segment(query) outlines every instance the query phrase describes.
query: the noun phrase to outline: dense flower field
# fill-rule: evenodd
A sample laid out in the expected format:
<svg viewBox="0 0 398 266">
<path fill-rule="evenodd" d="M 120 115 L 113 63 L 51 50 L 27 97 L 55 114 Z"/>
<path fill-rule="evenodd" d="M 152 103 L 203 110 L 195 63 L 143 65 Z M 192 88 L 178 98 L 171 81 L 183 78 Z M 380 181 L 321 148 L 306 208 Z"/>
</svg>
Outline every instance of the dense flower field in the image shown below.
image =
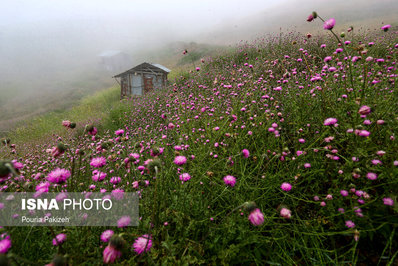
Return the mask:
<svg viewBox="0 0 398 266">
<path fill-rule="evenodd" d="M 17 264 L 39 263 L 99 265 L 103 263 L 194 264 L 362 264 L 395 264 L 398 260 L 397 226 L 398 160 L 398 96 L 397 81 L 398 35 L 387 25 L 373 32 L 348 29 L 346 33 L 334 33 L 335 19 L 324 21 L 325 35 L 317 37 L 295 33 L 265 37 L 251 44 L 243 43 L 233 52 L 204 60 L 200 66 L 182 76 L 165 91 L 157 91 L 143 97 L 124 101 L 112 110 L 107 123 L 78 127 L 66 119 L 62 123 L 66 132 L 61 136 L 48 136 L 48 145 L 26 146 L 3 140 L 0 150 L 0 191 L 28 191 L 37 193 L 74 191 L 97 192 L 138 192 L 140 197 L 140 226 L 129 227 L 129 217 L 120 217 L 118 224 L 111 228 L 93 227 L 2 228 L 0 239 L 1 259 Z M 321 19 L 315 12 L 306 19 L 317 28 Z"/>
</svg>

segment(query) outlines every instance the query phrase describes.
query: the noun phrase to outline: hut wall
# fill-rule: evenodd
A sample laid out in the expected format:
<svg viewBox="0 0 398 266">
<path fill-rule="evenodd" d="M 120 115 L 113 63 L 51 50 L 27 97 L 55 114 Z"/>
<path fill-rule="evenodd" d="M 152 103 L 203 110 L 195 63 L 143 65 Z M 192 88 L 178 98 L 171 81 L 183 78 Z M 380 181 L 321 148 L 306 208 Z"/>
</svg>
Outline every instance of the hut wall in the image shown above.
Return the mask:
<svg viewBox="0 0 398 266">
<path fill-rule="evenodd" d="M 163 87 L 163 75 L 158 75 L 154 78 L 153 82 L 154 84 L 154 88 L 157 89 L 162 89 Z"/>
<path fill-rule="evenodd" d="M 163 87 L 163 75 L 156 74 L 158 75 L 152 74 L 144 74 L 144 77 L 147 78 L 152 78 L 153 88 L 154 90 L 158 89 L 162 89 Z M 145 86 L 143 85 L 142 85 L 143 87 Z"/>
<path fill-rule="evenodd" d="M 142 95 L 143 89 L 142 79 L 141 75 L 133 75 L 135 74 L 131 75 L 131 82 L 132 88 L 131 95 Z"/>
</svg>

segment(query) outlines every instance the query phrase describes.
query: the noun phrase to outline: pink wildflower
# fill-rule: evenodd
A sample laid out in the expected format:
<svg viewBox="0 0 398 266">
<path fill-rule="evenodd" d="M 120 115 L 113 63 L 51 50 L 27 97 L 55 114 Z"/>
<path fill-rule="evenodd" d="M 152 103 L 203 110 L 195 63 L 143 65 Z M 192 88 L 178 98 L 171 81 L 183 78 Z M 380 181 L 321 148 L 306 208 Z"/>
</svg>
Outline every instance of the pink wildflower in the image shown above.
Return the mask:
<svg viewBox="0 0 398 266">
<path fill-rule="evenodd" d="M 184 156 L 176 156 L 174 160 L 174 162 L 175 164 L 180 166 L 185 164 L 187 161 L 186 157 Z"/>
<path fill-rule="evenodd" d="M 115 198 L 117 200 L 122 200 L 124 196 L 124 190 L 120 189 L 116 189 L 112 190 L 111 194 L 113 198 Z M 129 218 L 128 215 L 127 217 Z"/>
<path fill-rule="evenodd" d="M 101 241 L 105 242 L 109 242 L 109 241 L 114 234 L 115 233 L 111 230 L 108 230 L 104 231 L 101 235 L 100 240 L 101 238 Z"/>
<path fill-rule="evenodd" d="M 104 249 L 103 254 L 103 262 L 106 264 L 115 262 L 116 260 L 120 258 L 122 254 L 121 251 L 120 251 L 113 247 L 109 245 Z"/>
<path fill-rule="evenodd" d="M 95 136 L 96 135 L 98 131 L 96 127 L 90 127 L 88 130 L 88 134 L 92 136 Z"/>
<path fill-rule="evenodd" d="M 92 166 L 96 168 L 100 168 L 107 164 L 106 159 L 105 157 L 95 157 L 97 158 L 92 158 L 90 164 Z"/>
<path fill-rule="evenodd" d="M 52 243 L 54 246 L 57 246 L 61 244 L 66 241 L 66 234 L 61 233 L 61 234 L 56 235 L 56 236 L 57 237 L 53 238 Z"/>
<path fill-rule="evenodd" d="M 95 170 L 93 172 L 92 180 L 96 182 L 100 182 L 104 180 L 105 179 L 107 175 L 106 173 Z"/>
<path fill-rule="evenodd" d="M 368 137 L 370 134 L 370 132 L 366 130 L 360 130 L 358 134 L 360 136 L 364 137 Z"/>
<path fill-rule="evenodd" d="M 324 121 L 324 125 L 327 126 L 336 124 L 338 120 L 335 118 L 328 118 Z"/>
<path fill-rule="evenodd" d="M 70 171 L 69 171 L 65 169 L 56 168 L 56 169 L 49 173 L 47 177 L 47 180 L 52 183 L 59 184 L 64 183 L 71 175 Z"/>
<path fill-rule="evenodd" d="M 290 191 L 292 187 L 293 186 L 289 183 L 284 182 L 283 184 L 282 182 L 281 189 L 285 191 Z"/>
<path fill-rule="evenodd" d="M 144 252 L 149 252 L 152 246 L 152 242 L 151 237 L 146 234 L 139 237 L 135 240 L 135 241 L 133 245 L 134 251 L 138 254 L 140 254 Z"/>
<path fill-rule="evenodd" d="M 383 198 L 383 201 L 384 205 L 393 206 L 394 205 L 394 201 L 390 198 L 389 197 L 387 198 Z"/>
<path fill-rule="evenodd" d="M 179 176 L 180 180 L 184 181 L 185 182 L 191 179 L 191 175 L 190 177 L 189 173 L 184 173 Z"/>
<path fill-rule="evenodd" d="M 286 208 L 282 208 L 280 211 L 280 215 L 285 218 L 288 219 L 292 218 L 291 217 L 291 212 L 290 210 Z"/>
<path fill-rule="evenodd" d="M 249 150 L 245 149 L 243 149 L 242 152 L 243 157 L 248 158 L 249 158 L 250 154 Z"/>
<path fill-rule="evenodd" d="M 381 29 L 386 32 L 387 31 L 388 31 L 391 26 L 391 25 L 388 24 L 383 26 L 382 25 Z"/>
<path fill-rule="evenodd" d="M 66 120 L 62 121 L 62 126 L 67 127 L 67 128 L 70 127 L 71 123 L 69 120 Z"/>
<path fill-rule="evenodd" d="M 344 190 L 342 190 L 341 189 L 340 194 L 344 197 L 348 196 L 348 191 Z"/>
<path fill-rule="evenodd" d="M 365 106 L 361 106 L 358 112 L 358 113 L 362 115 L 366 115 L 370 113 L 371 112 L 371 108 L 369 106 L 363 105 Z"/>
<path fill-rule="evenodd" d="M 347 220 L 345 223 L 346 227 L 350 228 L 354 228 L 355 227 L 355 223 L 350 220 Z"/>
<path fill-rule="evenodd" d="M 223 179 L 225 184 L 231 186 L 231 187 L 235 186 L 236 180 L 236 178 L 234 176 L 228 175 L 223 178 L 225 179 Z"/>
<path fill-rule="evenodd" d="M 120 136 L 124 134 L 124 130 L 122 129 L 118 129 L 120 130 L 115 131 L 115 134 L 118 136 Z"/>
<path fill-rule="evenodd" d="M 264 216 L 260 209 L 258 208 L 256 208 L 256 209 L 252 211 L 248 217 L 249 221 L 255 226 L 258 226 L 264 223 Z"/>
<path fill-rule="evenodd" d="M 0 240 L 0 254 L 4 254 L 8 252 L 8 251 L 11 247 L 11 240 L 6 238 L 2 240 Z"/>
<path fill-rule="evenodd" d="M 335 25 L 336 22 L 334 18 L 330 18 L 330 19 L 324 22 L 323 28 L 326 30 L 332 30 Z"/>
<path fill-rule="evenodd" d="M 120 228 L 129 226 L 129 225 L 131 222 L 131 218 L 128 216 L 124 216 L 120 218 L 117 222 L 117 226 Z"/>
<path fill-rule="evenodd" d="M 377 174 L 376 173 L 368 172 L 370 173 L 366 173 L 368 174 L 366 175 L 369 180 L 376 180 L 377 178 Z"/>
</svg>

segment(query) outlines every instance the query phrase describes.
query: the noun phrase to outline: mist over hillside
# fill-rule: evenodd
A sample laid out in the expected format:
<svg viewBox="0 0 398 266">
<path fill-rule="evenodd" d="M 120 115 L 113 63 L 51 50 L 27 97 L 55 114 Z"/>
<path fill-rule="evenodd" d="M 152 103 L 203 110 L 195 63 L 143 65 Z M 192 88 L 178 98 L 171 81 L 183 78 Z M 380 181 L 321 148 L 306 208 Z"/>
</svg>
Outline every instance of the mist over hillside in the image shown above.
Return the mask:
<svg viewBox="0 0 398 266">
<path fill-rule="evenodd" d="M 172 68 L 182 63 L 178 50 L 183 48 L 193 42 L 205 45 L 200 49 L 210 54 L 215 45 L 232 45 L 242 40 L 250 40 L 268 33 L 289 30 L 319 32 L 322 27 L 311 25 L 305 21 L 308 14 L 316 9 L 324 18 L 335 17 L 337 21 L 337 28 L 348 25 L 376 27 L 383 22 L 393 24 L 397 22 L 394 13 L 398 8 L 398 2 L 390 0 L 376 1 L 297 1 L 233 1 L 227 2 L 206 0 L 199 3 L 189 3 L 181 1 L 161 2 L 146 4 L 122 0 L 112 2 L 102 1 L 73 1 L 54 3 L 50 1 L 7 1 L 0 11 L 0 89 L 0 130 L 7 130 L 21 120 L 52 110 L 61 110 L 69 107 L 86 95 L 115 84 L 112 77 L 114 73 L 101 69 L 99 53 L 109 50 L 119 50 L 132 55 L 133 65 L 146 61 L 156 61 Z"/>
<path fill-rule="evenodd" d="M 243 40 L 252 40 L 269 33 L 274 33 L 296 31 L 304 33 L 308 32 L 315 33 L 324 33 L 322 27 L 313 25 L 305 20 L 312 11 L 316 11 L 325 19 L 333 17 L 337 20 L 336 28 L 345 31 L 348 26 L 354 26 L 357 30 L 362 29 L 362 30 L 375 28 L 379 29 L 383 22 L 393 24 L 398 22 L 396 15 L 398 8 L 398 1 L 389 0 L 375 1 L 368 1 L 354 0 L 346 1 L 342 0 L 332 1 L 315 1 L 311 0 L 295 1 L 284 0 L 272 7 L 264 9 L 260 9 L 242 18 L 232 18 L 226 19 L 216 27 L 206 32 L 203 32 L 201 37 L 209 42 L 218 43 L 228 43 L 233 44 Z"/>
</svg>

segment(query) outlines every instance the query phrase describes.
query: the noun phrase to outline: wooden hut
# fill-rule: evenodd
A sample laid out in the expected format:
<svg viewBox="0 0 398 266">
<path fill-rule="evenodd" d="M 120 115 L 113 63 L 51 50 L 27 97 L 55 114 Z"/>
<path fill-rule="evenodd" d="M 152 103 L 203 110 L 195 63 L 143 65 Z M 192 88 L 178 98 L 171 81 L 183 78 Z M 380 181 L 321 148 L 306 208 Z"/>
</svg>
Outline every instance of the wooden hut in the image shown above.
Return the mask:
<svg viewBox="0 0 398 266">
<path fill-rule="evenodd" d="M 113 77 L 119 82 L 121 88 L 121 98 L 134 96 L 135 95 L 143 95 L 152 90 L 157 89 L 162 89 L 166 87 L 167 79 L 167 75 L 171 70 L 159 64 L 147 63 L 143 63 Z"/>
</svg>

